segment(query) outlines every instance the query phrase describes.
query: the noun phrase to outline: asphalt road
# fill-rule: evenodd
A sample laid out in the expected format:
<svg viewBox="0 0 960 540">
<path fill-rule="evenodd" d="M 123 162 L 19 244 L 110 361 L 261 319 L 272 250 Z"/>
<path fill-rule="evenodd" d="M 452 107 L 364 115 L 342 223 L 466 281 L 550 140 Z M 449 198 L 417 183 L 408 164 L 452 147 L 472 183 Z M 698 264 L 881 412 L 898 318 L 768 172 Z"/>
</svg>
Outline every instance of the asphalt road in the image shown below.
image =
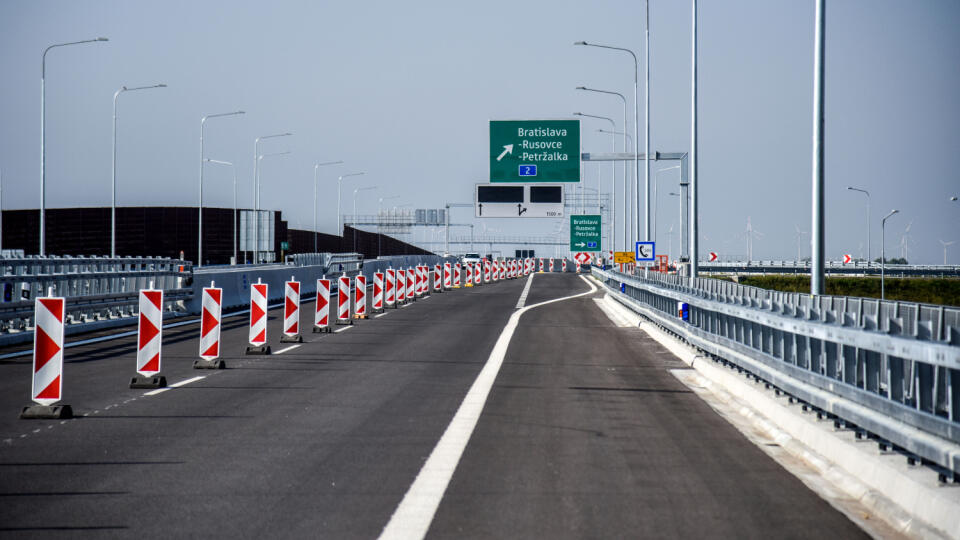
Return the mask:
<svg viewBox="0 0 960 540">
<path fill-rule="evenodd" d="M 463 400 L 516 306 L 525 279 L 437 294 L 334 334 L 303 334 L 308 343 L 290 350 L 278 342 L 281 313 L 272 310 L 268 333 L 276 355 L 245 357 L 246 316 L 226 320 L 222 337 L 228 370 L 193 371 L 198 345 L 198 327 L 182 327 L 164 334 L 163 371 L 171 384 L 201 376 L 205 378 L 154 395 L 127 388 L 135 366 L 134 339 L 66 349 L 64 399 L 80 417 L 69 421 L 17 419 L 19 409 L 29 403 L 30 361 L 0 361 L 0 536 L 372 538 L 381 532 Z M 863 533 L 759 450 L 668 373 L 683 366 L 636 329 L 616 328 L 587 297 L 536 307 L 522 317 L 493 390 L 428 532 L 434 538 L 789 537 L 859 537 Z M 536 275 L 526 305 L 587 290 L 587 285 L 573 274 Z M 312 319 L 309 304 L 301 313 L 307 327 Z"/>
</svg>

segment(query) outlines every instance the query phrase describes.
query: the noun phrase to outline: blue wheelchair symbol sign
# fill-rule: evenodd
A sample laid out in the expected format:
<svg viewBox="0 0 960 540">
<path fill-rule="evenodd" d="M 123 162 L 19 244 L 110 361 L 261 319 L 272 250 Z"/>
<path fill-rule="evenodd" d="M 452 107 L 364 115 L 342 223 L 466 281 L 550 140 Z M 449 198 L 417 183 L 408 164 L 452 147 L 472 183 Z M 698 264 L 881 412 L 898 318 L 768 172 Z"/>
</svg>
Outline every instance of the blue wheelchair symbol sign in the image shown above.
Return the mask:
<svg viewBox="0 0 960 540">
<path fill-rule="evenodd" d="M 638 262 L 651 262 L 655 261 L 655 242 L 636 242 L 635 253 L 635 260 Z"/>
<path fill-rule="evenodd" d="M 519 165 L 519 176 L 524 177 L 533 177 L 537 176 L 537 165 Z"/>
</svg>

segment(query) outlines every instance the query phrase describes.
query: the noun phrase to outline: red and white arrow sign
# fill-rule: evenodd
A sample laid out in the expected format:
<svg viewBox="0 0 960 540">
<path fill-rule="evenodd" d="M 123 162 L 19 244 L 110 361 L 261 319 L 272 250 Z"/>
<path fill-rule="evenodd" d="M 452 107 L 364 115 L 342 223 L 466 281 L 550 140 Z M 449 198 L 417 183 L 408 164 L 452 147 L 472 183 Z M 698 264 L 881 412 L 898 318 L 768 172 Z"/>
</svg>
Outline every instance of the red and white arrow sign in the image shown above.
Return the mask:
<svg viewBox="0 0 960 540">
<path fill-rule="evenodd" d="M 851 262 L 853 260 L 852 259 L 851 255 L 847 254 L 844 254 L 843 257 L 843 264 L 847 264 Z"/>
<path fill-rule="evenodd" d="M 709 262 L 713 262 L 717 260 L 718 258 L 718 254 L 714 252 L 710 251 L 712 252 L 709 252 Z"/>
</svg>

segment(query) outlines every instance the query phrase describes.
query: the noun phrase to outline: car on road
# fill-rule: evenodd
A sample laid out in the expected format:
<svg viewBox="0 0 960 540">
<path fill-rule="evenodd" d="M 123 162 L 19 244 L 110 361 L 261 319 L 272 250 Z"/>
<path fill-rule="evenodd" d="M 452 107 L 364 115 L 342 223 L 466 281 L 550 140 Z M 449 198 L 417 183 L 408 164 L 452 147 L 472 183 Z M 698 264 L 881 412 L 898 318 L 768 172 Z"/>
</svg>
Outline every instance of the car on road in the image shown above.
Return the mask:
<svg viewBox="0 0 960 540">
<path fill-rule="evenodd" d="M 479 253 L 466 253 L 462 258 L 463 263 L 475 264 L 481 262 L 481 257 Z"/>
</svg>

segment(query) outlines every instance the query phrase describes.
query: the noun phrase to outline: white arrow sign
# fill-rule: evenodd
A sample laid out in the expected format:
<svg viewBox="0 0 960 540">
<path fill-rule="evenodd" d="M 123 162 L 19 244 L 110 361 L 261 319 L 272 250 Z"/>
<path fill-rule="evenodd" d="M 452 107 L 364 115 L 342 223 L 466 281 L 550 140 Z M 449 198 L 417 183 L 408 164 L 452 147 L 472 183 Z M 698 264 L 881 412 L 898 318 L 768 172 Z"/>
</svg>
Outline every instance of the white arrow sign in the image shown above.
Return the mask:
<svg viewBox="0 0 960 540">
<path fill-rule="evenodd" d="M 497 161 L 501 161 L 503 157 L 507 154 L 512 154 L 514 144 L 503 145 L 504 151 L 497 157 Z"/>
<path fill-rule="evenodd" d="M 576 246 L 582 248 L 586 246 L 586 243 L 582 242 L 578 242 L 580 243 L 573 244 Z"/>
</svg>

